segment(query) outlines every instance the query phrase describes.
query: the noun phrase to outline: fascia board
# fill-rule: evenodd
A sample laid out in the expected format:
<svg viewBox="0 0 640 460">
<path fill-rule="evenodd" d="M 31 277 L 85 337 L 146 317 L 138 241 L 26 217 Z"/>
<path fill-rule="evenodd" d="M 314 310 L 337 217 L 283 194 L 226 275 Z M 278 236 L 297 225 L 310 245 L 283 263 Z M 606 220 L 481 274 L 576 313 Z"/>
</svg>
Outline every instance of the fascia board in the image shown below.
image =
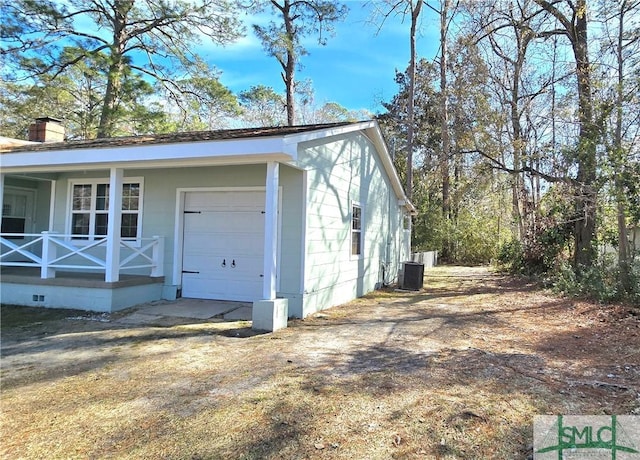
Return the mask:
<svg viewBox="0 0 640 460">
<path fill-rule="evenodd" d="M 41 173 L 46 170 L 47 173 L 56 173 L 76 171 L 86 171 L 107 170 L 111 168 L 134 169 L 151 169 L 196 167 L 221 166 L 233 166 L 253 164 L 259 164 L 271 162 L 290 163 L 290 156 L 285 154 L 256 154 L 254 155 L 225 156 L 196 159 L 170 160 L 138 161 L 130 161 L 123 163 L 113 162 L 98 164 L 86 165 L 78 164 L 72 165 L 13 167 L 9 169 L 5 168 L 0 168 L 0 172 L 7 174 L 13 174 L 17 175 L 37 173 Z"/>
<path fill-rule="evenodd" d="M 328 128 L 323 128 L 313 131 L 288 135 L 284 136 L 284 143 L 291 146 L 296 145 L 295 150 L 297 153 L 297 144 L 310 141 L 362 130 L 374 127 L 377 123 L 374 121 L 366 121 Z"/>
<path fill-rule="evenodd" d="M 140 167 L 156 165 L 160 166 L 174 163 L 182 165 L 218 164 L 222 162 L 239 163 L 252 163 L 260 158 L 275 159 L 279 161 L 291 161 L 290 146 L 285 145 L 282 137 L 192 142 L 167 144 L 154 144 L 86 149 L 67 149 L 31 152 L 4 153 L 0 157 L 0 166 L 5 173 L 21 171 L 49 171 L 77 169 L 98 169 L 117 165 L 125 167 Z"/>
</svg>

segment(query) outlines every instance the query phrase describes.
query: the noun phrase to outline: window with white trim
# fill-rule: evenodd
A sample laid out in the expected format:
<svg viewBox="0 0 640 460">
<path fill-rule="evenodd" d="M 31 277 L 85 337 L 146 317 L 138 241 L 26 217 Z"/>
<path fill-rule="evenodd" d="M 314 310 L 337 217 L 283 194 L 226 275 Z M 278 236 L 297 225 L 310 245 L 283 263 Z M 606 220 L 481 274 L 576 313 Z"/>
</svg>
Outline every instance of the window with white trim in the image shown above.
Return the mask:
<svg viewBox="0 0 640 460">
<path fill-rule="evenodd" d="M 109 203 L 109 190 L 110 186 L 108 182 L 83 182 L 72 182 L 70 189 L 70 233 L 74 235 L 74 239 L 90 240 L 107 235 Z M 141 238 L 142 180 L 128 180 L 123 183 L 122 198 L 122 210 L 121 235 L 123 239 L 133 240 Z"/>
<path fill-rule="evenodd" d="M 351 255 L 358 256 L 362 255 L 362 209 L 360 205 L 354 203 L 352 204 L 351 223 Z"/>
<path fill-rule="evenodd" d="M 35 200 L 35 190 L 16 188 L 7 186 L 4 191 L 2 207 L 2 222 L 0 232 L 5 233 L 23 234 L 33 231 L 31 224 L 33 220 L 33 204 Z M 23 239 L 23 236 L 15 235 L 13 236 L 4 236 L 8 239 Z"/>
</svg>

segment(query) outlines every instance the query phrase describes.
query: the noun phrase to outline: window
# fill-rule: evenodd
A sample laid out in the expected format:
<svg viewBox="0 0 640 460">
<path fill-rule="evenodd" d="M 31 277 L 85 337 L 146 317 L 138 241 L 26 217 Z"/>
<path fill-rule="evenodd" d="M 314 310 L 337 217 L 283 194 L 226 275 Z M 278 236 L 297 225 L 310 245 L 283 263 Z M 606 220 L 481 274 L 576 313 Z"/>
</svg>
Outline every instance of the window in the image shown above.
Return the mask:
<svg viewBox="0 0 640 460">
<path fill-rule="evenodd" d="M 362 249 L 362 211 L 360 205 L 352 204 L 351 229 L 351 255 L 361 255 Z"/>
<path fill-rule="evenodd" d="M 70 233 L 77 239 L 91 240 L 97 237 L 107 235 L 109 203 L 109 183 L 71 183 L 71 212 Z M 141 237 L 141 229 L 139 224 L 141 212 L 142 194 L 142 181 L 130 181 L 123 184 L 122 199 L 122 210 L 121 237 L 127 239 L 136 239 Z"/>
<path fill-rule="evenodd" d="M 2 220 L 0 232 L 5 233 L 26 233 L 28 229 L 27 226 L 27 220 L 29 216 L 31 206 L 33 192 L 22 191 L 11 191 L 10 189 L 4 192 L 2 211 Z M 12 236 L 7 239 L 21 239 L 21 236 Z"/>
</svg>

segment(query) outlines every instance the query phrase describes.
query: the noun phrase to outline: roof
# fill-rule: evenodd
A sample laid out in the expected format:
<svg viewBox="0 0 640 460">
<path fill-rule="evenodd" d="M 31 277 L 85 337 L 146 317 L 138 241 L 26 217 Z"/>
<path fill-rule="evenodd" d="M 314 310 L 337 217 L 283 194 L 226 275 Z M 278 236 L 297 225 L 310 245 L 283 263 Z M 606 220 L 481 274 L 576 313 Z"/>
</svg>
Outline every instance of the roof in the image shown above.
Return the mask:
<svg viewBox="0 0 640 460">
<path fill-rule="evenodd" d="M 291 126 L 266 127 L 202 131 L 182 132 L 163 134 L 148 134 L 135 136 L 119 137 L 46 143 L 36 143 L 11 139 L 17 142 L 2 144 L 1 139 L 9 139 L 0 137 L 0 153 L 35 151 L 63 150 L 124 146 L 130 146 L 146 144 L 169 144 L 173 143 L 207 141 L 256 138 L 271 136 L 283 136 L 308 132 L 352 124 L 349 122 Z"/>
<path fill-rule="evenodd" d="M 37 143 L 30 141 L 26 140 L 18 139 L 2 136 L 0 136 L 0 153 L 11 150 L 18 147 L 28 145 L 33 145 Z"/>
<path fill-rule="evenodd" d="M 1 159 L 3 172 L 8 174 L 51 173 L 78 170 L 83 171 L 110 168 L 148 168 L 193 167 L 219 165 L 244 164 L 273 161 L 280 162 L 296 162 L 299 144 L 358 131 L 362 132 L 375 146 L 398 199 L 410 212 L 415 212 L 415 208 L 407 198 L 377 122 L 370 120 L 366 121 L 277 127 L 266 127 L 189 132 L 44 143 L 30 143 L 26 145 L 10 145 L 3 149 L 0 144 Z"/>
</svg>

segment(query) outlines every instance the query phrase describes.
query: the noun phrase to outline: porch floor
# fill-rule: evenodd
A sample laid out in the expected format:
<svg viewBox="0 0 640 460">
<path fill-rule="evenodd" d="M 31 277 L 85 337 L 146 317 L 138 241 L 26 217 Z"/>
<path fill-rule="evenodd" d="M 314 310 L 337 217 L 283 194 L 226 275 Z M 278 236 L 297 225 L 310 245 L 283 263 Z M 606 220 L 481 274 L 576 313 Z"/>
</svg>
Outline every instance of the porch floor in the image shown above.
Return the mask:
<svg viewBox="0 0 640 460">
<path fill-rule="evenodd" d="M 22 284 L 56 286 L 92 288 L 117 288 L 159 283 L 164 283 L 164 277 L 153 277 L 141 275 L 133 275 L 121 274 L 118 282 L 104 282 L 104 273 L 82 272 L 56 271 L 56 278 L 41 279 L 40 274 L 40 269 L 33 267 L 2 267 L 0 270 L 0 282 Z"/>
</svg>

